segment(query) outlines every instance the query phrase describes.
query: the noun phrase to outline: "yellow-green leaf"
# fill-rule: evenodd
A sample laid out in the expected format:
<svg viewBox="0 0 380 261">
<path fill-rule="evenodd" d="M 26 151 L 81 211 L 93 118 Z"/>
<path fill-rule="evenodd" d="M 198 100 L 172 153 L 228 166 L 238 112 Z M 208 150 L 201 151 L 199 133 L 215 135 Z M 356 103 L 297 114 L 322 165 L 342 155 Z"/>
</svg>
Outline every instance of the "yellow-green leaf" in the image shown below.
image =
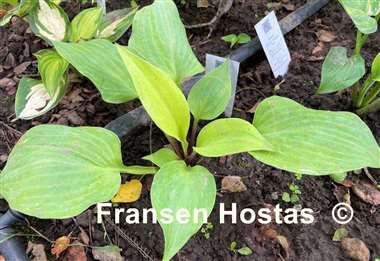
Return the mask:
<svg viewBox="0 0 380 261">
<path fill-rule="evenodd" d="M 231 90 L 232 90 L 230 74 L 230 67 L 231 63 L 228 59 L 227 61 L 212 71 L 208 73 L 193 86 L 189 94 L 188 99 L 189 106 L 192 113 L 195 119 L 200 120 L 211 120 L 219 116 L 225 109 L 231 97 Z"/>
<path fill-rule="evenodd" d="M 380 149 L 370 130 L 366 125 L 357 115 L 347 112 L 334 112 L 309 109 L 296 102 L 284 97 L 273 96 L 262 101 L 256 110 L 253 124 L 258 130 L 273 146 L 274 151 L 256 151 L 250 152 L 255 158 L 269 165 L 295 173 L 314 175 L 329 175 L 335 173 L 341 173 L 368 167 L 380 168 Z"/>
<path fill-rule="evenodd" d="M 257 130 L 253 125 L 244 120 L 236 118 L 231 118 L 227 119 L 222 119 L 216 120 L 208 124 L 201 130 L 197 139 L 196 147 L 193 149 L 202 156 L 211 157 L 218 157 L 238 153 L 259 150 L 271 150 L 272 148 L 270 144 L 266 140 Z"/>
<path fill-rule="evenodd" d="M 164 71 L 179 85 L 183 79 L 194 75 L 203 71 L 204 69 L 195 56 L 188 41 L 185 29 L 180 18 L 176 5 L 172 0 L 156 0 L 154 3 L 139 10 L 136 14 L 133 22 L 132 33 L 129 43 L 129 48 L 152 64 Z"/>
<path fill-rule="evenodd" d="M 181 91 L 173 81 L 167 74 L 131 52 L 125 47 L 117 45 L 118 50 L 130 74 L 139 98 L 148 114 L 159 128 L 168 135 L 177 139 L 184 144 L 188 144 L 186 139 L 190 123 L 190 114 L 188 105 L 186 99 Z"/>
</svg>

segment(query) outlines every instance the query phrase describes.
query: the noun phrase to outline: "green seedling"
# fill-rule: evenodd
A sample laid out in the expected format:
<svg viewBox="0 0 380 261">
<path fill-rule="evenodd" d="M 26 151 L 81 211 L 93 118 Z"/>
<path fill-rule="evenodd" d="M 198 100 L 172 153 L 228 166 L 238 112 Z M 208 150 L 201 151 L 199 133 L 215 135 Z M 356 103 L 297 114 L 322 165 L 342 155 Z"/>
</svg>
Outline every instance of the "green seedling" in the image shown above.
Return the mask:
<svg viewBox="0 0 380 261">
<path fill-rule="evenodd" d="M 291 193 L 287 192 L 283 192 L 282 196 L 282 200 L 287 203 L 291 203 L 293 204 L 298 203 L 300 199 L 299 200 L 299 195 L 301 195 L 301 190 L 300 192 L 299 186 L 298 186 L 294 184 L 290 184 L 288 185 L 290 192 Z"/>
<path fill-rule="evenodd" d="M 27 131 L 13 149 L 0 176 L 0 193 L 13 209 L 28 215 L 48 219 L 64 219 L 78 215 L 94 204 L 112 199 L 120 187 L 122 172 L 138 175 L 154 173 L 150 196 L 152 205 L 157 212 L 157 219 L 163 231 L 165 246 L 162 260 L 169 261 L 206 222 L 215 204 L 217 190 L 214 174 L 198 163 L 204 158 L 217 158 L 239 153 L 247 153 L 263 163 L 292 173 L 319 176 L 350 171 L 367 167 L 380 168 L 380 150 L 375 138 L 362 120 L 352 113 L 323 111 L 310 109 L 288 98 L 276 96 L 266 98 L 258 105 L 253 119 L 249 121 L 238 118 L 219 118 L 228 104 L 231 97 L 230 61 L 228 60 L 202 77 L 191 89 L 187 98 L 184 93 L 181 84 L 184 80 L 203 72 L 204 68 L 193 53 L 175 3 L 170 0 L 158 0 L 135 13 L 132 31 L 128 46 L 114 44 L 108 39 L 89 39 L 92 35 L 79 21 L 71 24 L 77 26 L 74 36 L 69 33 L 66 41 L 51 41 L 56 51 L 40 55 L 44 58 L 57 55 L 93 82 L 106 102 L 123 103 L 137 97 L 155 125 L 164 133 L 171 146 L 160 149 L 143 158 L 157 166 L 125 166 L 122 159 L 119 139 L 111 132 L 101 128 L 87 127 L 69 127 L 53 125 L 40 125 Z M 174 213 L 186 211 L 187 220 L 168 222 L 162 212 L 168 208 Z M 293 185 L 292 194 L 300 195 Z M 41 63 L 41 71 L 49 67 Z M 31 81 L 32 86 L 39 85 Z M 40 91 L 41 85 L 35 91 Z"/>
<path fill-rule="evenodd" d="M 331 180 L 332 180 L 337 183 L 341 183 L 342 182 L 346 179 L 347 175 L 347 173 L 345 172 L 341 173 L 331 174 L 330 176 Z"/>
<path fill-rule="evenodd" d="M 207 240 L 208 239 L 210 238 L 210 233 L 213 229 L 214 228 L 213 224 L 209 222 L 210 223 L 208 223 L 202 227 L 200 231 L 201 231 L 201 232 Z"/>
<path fill-rule="evenodd" d="M 380 92 L 380 54 L 377 55 L 372 64 L 370 72 L 366 73 L 365 61 L 361 54 L 362 49 L 364 45 L 368 40 L 369 36 L 377 31 L 378 23 L 380 16 L 380 0 L 370 1 L 362 1 L 340 0 L 339 1 L 354 23 L 357 29 L 356 38 L 356 46 L 351 57 L 347 56 L 348 50 L 344 47 L 333 47 L 329 52 L 323 64 L 322 69 L 321 82 L 318 91 L 319 94 L 333 93 L 347 88 L 352 87 L 352 100 L 358 114 L 363 114 L 375 111 L 380 108 L 380 99 L 378 95 Z"/>
<path fill-rule="evenodd" d="M 244 256 L 248 256 L 252 254 L 253 254 L 253 251 L 249 248 L 250 247 L 244 246 L 241 248 L 237 248 L 237 243 L 238 242 L 234 241 L 232 242 L 231 242 L 229 250 L 235 254 L 238 254 Z"/>
<path fill-rule="evenodd" d="M 247 43 L 251 41 L 251 37 L 247 34 L 245 33 L 241 33 L 238 35 L 234 34 L 230 34 L 223 37 L 222 38 L 225 42 L 230 43 L 230 48 L 234 47 L 237 44 L 243 44 Z"/>
<path fill-rule="evenodd" d="M 303 176 L 301 173 L 296 173 L 294 174 L 296 179 L 299 180 L 301 180 Z"/>
</svg>

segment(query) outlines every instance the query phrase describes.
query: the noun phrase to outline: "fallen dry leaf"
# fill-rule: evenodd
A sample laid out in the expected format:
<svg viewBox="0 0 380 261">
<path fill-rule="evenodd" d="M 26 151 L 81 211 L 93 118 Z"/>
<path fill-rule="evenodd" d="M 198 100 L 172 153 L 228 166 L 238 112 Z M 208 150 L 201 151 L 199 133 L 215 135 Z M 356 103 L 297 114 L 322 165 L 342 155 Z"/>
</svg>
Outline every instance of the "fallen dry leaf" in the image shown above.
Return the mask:
<svg viewBox="0 0 380 261">
<path fill-rule="evenodd" d="M 51 250 L 51 253 L 57 257 L 58 258 L 61 253 L 65 251 L 68 247 L 70 243 L 70 238 L 66 236 L 62 236 L 55 241 Z"/>
<path fill-rule="evenodd" d="M 296 9 L 294 4 L 291 4 L 289 3 L 282 6 L 288 11 L 294 11 Z"/>
<path fill-rule="evenodd" d="M 290 254 L 289 248 L 290 250 L 290 245 L 288 239 L 284 236 L 278 233 L 275 229 L 271 228 L 265 228 L 262 233 L 267 238 L 278 242 L 286 253 L 286 258 L 287 260 Z"/>
<path fill-rule="evenodd" d="M 209 4 L 208 0 L 197 0 L 197 8 L 205 8 L 209 7 Z"/>
<path fill-rule="evenodd" d="M 81 118 L 77 112 L 73 111 L 72 111 L 66 115 L 66 116 L 70 123 L 74 124 L 75 125 L 84 125 L 85 121 Z"/>
<path fill-rule="evenodd" d="M 319 42 L 317 46 L 312 50 L 312 55 L 315 56 L 320 56 L 322 52 L 324 47 L 324 43 L 323 42 Z"/>
<path fill-rule="evenodd" d="M 140 198 L 142 189 L 142 185 L 140 181 L 136 179 L 132 179 L 132 180 L 121 185 L 119 191 L 115 197 L 112 200 L 113 203 L 129 203 L 137 201 Z"/>
<path fill-rule="evenodd" d="M 95 248 L 92 249 L 92 252 L 94 259 L 101 261 L 122 261 L 124 260 L 120 254 L 121 250 L 119 247 L 112 245 L 108 245 L 110 246 L 107 246 Z"/>
<path fill-rule="evenodd" d="M 341 245 L 345 252 L 347 256 L 348 256 L 354 260 L 359 261 L 369 261 L 370 259 L 370 253 L 367 247 L 364 242 L 359 239 L 355 238 L 345 238 L 341 241 Z"/>
<path fill-rule="evenodd" d="M 31 259 L 31 261 L 46 261 L 48 260 L 46 255 L 44 245 L 42 244 L 36 244 L 29 241 L 28 244 L 26 252 L 27 254 L 31 254 L 33 256 Z"/>
<path fill-rule="evenodd" d="M 331 32 L 325 30 L 321 30 L 316 33 L 319 40 L 319 41 L 324 42 L 331 42 L 335 40 L 336 36 Z"/>
<path fill-rule="evenodd" d="M 71 246 L 67 249 L 65 254 L 62 260 L 65 261 L 87 261 L 87 256 L 86 256 L 84 247 L 77 245 L 74 244 L 79 244 L 79 242 L 77 241 L 75 241 L 73 242 L 74 246 Z"/>
<path fill-rule="evenodd" d="M 354 193 L 363 201 L 373 205 L 379 205 L 380 203 L 380 192 L 376 187 L 371 184 L 362 182 L 358 182 L 360 183 L 354 184 L 352 188 Z"/>
<path fill-rule="evenodd" d="M 0 79 L 0 87 L 5 88 L 11 87 L 16 85 L 15 81 L 11 80 L 13 79 L 7 78 L 4 78 Z"/>
<path fill-rule="evenodd" d="M 15 70 L 13 70 L 16 75 L 19 75 L 25 72 L 28 67 L 31 63 L 32 62 L 26 62 L 22 63 L 16 67 L 13 69 Z"/>
<path fill-rule="evenodd" d="M 82 242 L 87 245 L 89 244 L 90 240 L 88 234 L 80 227 L 79 227 L 81 231 L 79 237 Z"/>
<path fill-rule="evenodd" d="M 222 191 L 231 192 L 242 192 L 247 190 L 247 188 L 245 184 L 243 182 L 240 176 L 227 176 L 222 179 Z"/>
</svg>

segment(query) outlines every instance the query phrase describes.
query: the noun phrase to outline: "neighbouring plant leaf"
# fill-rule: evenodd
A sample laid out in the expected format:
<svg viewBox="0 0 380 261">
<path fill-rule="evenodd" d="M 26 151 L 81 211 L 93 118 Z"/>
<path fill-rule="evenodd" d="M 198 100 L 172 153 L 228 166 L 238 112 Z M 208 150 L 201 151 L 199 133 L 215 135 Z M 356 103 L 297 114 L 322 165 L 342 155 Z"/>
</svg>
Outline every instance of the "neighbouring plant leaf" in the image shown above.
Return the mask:
<svg viewBox="0 0 380 261">
<path fill-rule="evenodd" d="M 207 157 L 219 157 L 237 153 L 259 150 L 271 150 L 272 146 L 268 142 L 253 125 L 246 121 L 238 118 L 229 118 L 227 119 L 222 119 L 216 120 L 206 125 L 200 132 L 197 139 L 196 146 L 194 150 L 201 155 Z"/>
<path fill-rule="evenodd" d="M 124 259 L 121 255 L 120 252 L 121 254 L 122 249 L 115 245 L 107 245 L 109 246 L 97 247 L 93 247 L 92 249 L 92 253 L 95 260 L 106 261 L 124 261 Z"/>
<path fill-rule="evenodd" d="M 181 91 L 174 82 L 167 74 L 138 56 L 132 53 L 128 48 L 118 45 L 117 46 L 118 50 L 131 76 L 139 98 L 145 109 L 155 124 L 164 132 L 168 135 L 177 139 L 187 146 L 187 135 L 190 123 L 190 111 L 185 97 Z"/>
<path fill-rule="evenodd" d="M 185 29 L 182 23 L 175 3 L 171 0 L 156 0 L 154 3 L 139 10 L 135 15 L 132 27 L 132 34 L 129 43 L 129 48 L 152 64 L 164 71 L 179 85 L 185 78 L 192 76 L 203 71 L 204 69 L 195 56 L 188 41 Z"/>
<path fill-rule="evenodd" d="M 375 58 L 372 64 L 371 72 L 371 76 L 372 80 L 376 81 L 380 81 L 380 52 Z"/>
<path fill-rule="evenodd" d="M 70 43 L 54 42 L 54 45 L 59 54 L 71 64 L 83 75 L 90 79 L 100 92 L 104 101 L 117 104 L 127 102 L 138 97 L 137 96 L 131 77 L 122 60 L 115 46 L 107 40 L 103 39 L 97 39 L 79 43 Z"/>
<path fill-rule="evenodd" d="M 165 240 L 164 261 L 169 261 L 203 225 L 203 216 L 207 216 L 211 213 L 215 203 L 216 193 L 216 186 L 214 177 L 207 169 L 201 166 L 189 167 L 182 161 L 173 161 L 163 166 L 156 174 L 153 181 L 151 191 L 151 201 L 153 206 L 157 212 L 158 220 L 163 231 Z M 180 209 L 189 211 L 189 222 L 185 223 L 180 223 L 176 218 L 176 214 Z M 173 214 L 173 222 L 169 222 L 160 212 L 165 209 L 170 209 Z M 205 215 L 201 212 L 207 212 Z M 196 209 L 199 211 L 194 211 Z"/>
<path fill-rule="evenodd" d="M 256 110 L 253 124 L 257 129 L 273 146 L 274 151 L 254 151 L 249 153 L 255 158 L 269 165 L 295 173 L 299 173 L 311 175 L 329 175 L 333 173 L 341 173 L 368 167 L 380 168 L 380 149 L 370 130 L 366 125 L 357 115 L 347 112 L 334 112 L 309 109 L 287 98 L 273 96 L 262 101 Z"/>
<path fill-rule="evenodd" d="M 130 180 L 132 181 L 127 181 L 126 183 L 121 185 L 118 192 L 112 200 L 113 203 L 129 203 L 137 201 L 140 198 L 142 189 L 142 184 L 139 180 L 135 179 Z"/>
<path fill-rule="evenodd" d="M 237 35 L 235 34 L 228 34 L 230 35 L 223 36 L 222 39 L 223 40 L 226 42 L 230 43 L 230 48 L 232 48 L 237 42 L 238 44 L 238 40 L 239 40 Z"/>
<path fill-rule="evenodd" d="M 97 36 L 97 38 L 105 38 L 113 42 L 117 41 L 129 28 L 132 25 L 133 19 L 138 9 L 139 8 L 127 8 L 123 9 L 117 10 L 107 13 L 104 20 L 100 26 Z"/>
<path fill-rule="evenodd" d="M 377 22 L 374 16 L 378 15 L 380 11 L 380 0 L 360 0 L 356 1 L 350 0 L 338 0 L 344 8 L 348 15 L 350 16 L 358 30 L 364 34 L 369 34 L 373 33 L 377 31 Z"/>
<path fill-rule="evenodd" d="M 243 44 L 247 43 L 251 41 L 251 36 L 245 33 L 240 33 L 238 36 L 238 42 L 239 44 Z"/>
<path fill-rule="evenodd" d="M 20 80 L 17 90 L 15 101 L 15 110 L 16 118 L 19 119 L 29 120 L 35 118 L 44 114 L 55 107 L 58 104 L 65 94 L 67 87 L 67 74 L 64 74 L 61 78 L 59 84 L 54 91 L 52 96 L 49 95 L 47 89 L 41 81 L 39 81 L 25 77 Z"/>
<path fill-rule="evenodd" d="M 96 7 L 92 7 L 94 8 L 89 8 L 82 11 L 77 15 L 74 18 L 71 23 L 71 29 L 70 42 L 77 42 L 81 40 L 89 40 L 95 37 L 98 31 L 98 29 L 102 21 L 103 17 L 103 12 L 102 8 Z"/>
<path fill-rule="evenodd" d="M 25 214 L 40 218 L 57 219 L 68 218 L 79 214 L 93 204 L 110 200 L 115 195 L 119 188 L 121 179 L 120 172 L 125 172 L 125 167 L 122 161 L 120 140 L 114 133 L 103 128 L 91 127 L 79 127 L 75 128 L 59 125 L 41 125 L 31 129 L 24 134 L 13 149 L 4 168 L 0 177 L 0 193 L 7 201 L 11 208 Z"/>
<path fill-rule="evenodd" d="M 38 0 L 21 0 L 19 4 L 15 7 L 7 12 L 4 17 L 0 17 L 0 26 L 2 26 L 6 25 L 10 21 L 12 17 L 16 15 L 22 17 L 28 13 L 38 2 Z"/>
<path fill-rule="evenodd" d="M 60 83 L 68 67 L 68 62 L 59 55 L 55 50 L 49 49 L 45 49 L 36 53 L 35 55 L 38 61 L 38 69 L 44 85 L 48 94 L 52 97 L 56 92 L 57 88 L 59 88 Z"/>
<path fill-rule="evenodd" d="M 165 148 L 161 148 L 161 149 L 151 154 L 144 157 L 142 158 L 150 161 L 159 167 L 161 167 L 165 164 L 167 163 L 178 159 L 177 155 L 171 149 Z"/>
<path fill-rule="evenodd" d="M 31 10 L 28 16 L 28 20 L 32 30 L 35 34 L 43 39 L 49 43 L 51 43 L 54 41 L 62 41 L 66 40 L 70 27 L 68 18 L 66 14 L 62 8 L 52 2 L 48 2 L 45 0 L 39 0 L 37 5 Z"/>
<path fill-rule="evenodd" d="M 231 97 L 231 90 L 232 90 L 230 74 L 230 67 L 231 63 L 228 59 L 227 61 L 212 71 L 208 73 L 193 86 L 189 94 L 188 99 L 190 110 L 196 120 L 211 120 L 219 116 L 225 109 Z"/>
<path fill-rule="evenodd" d="M 329 93 L 341 90 L 352 86 L 364 76 L 365 72 L 365 62 L 363 58 L 359 55 L 355 55 L 349 58 L 347 56 L 347 49 L 343 47 L 334 47 L 330 49 L 330 50 L 323 64 L 322 69 L 321 81 L 320 86 L 317 92 L 318 94 L 322 94 Z"/>
</svg>

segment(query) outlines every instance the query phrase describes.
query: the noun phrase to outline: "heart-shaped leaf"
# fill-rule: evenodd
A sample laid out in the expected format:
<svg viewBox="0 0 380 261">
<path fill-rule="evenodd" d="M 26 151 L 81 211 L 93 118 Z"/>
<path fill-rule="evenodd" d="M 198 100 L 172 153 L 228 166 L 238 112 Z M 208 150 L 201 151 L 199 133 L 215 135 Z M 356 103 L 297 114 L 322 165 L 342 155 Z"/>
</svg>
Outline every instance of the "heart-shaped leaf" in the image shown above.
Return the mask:
<svg viewBox="0 0 380 261">
<path fill-rule="evenodd" d="M 197 139 L 196 147 L 193 149 L 202 156 L 211 157 L 218 157 L 238 153 L 259 150 L 271 150 L 272 147 L 253 125 L 244 120 L 236 118 L 230 118 L 226 119 L 222 119 L 216 120 L 208 124 L 201 130 Z"/>
<path fill-rule="evenodd" d="M 157 173 L 154 178 L 151 190 L 151 199 L 153 207 L 157 212 L 158 220 L 163 231 L 165 240 L 165 247 L 163 260 L 169 261 L 203 225 L 203 219 L 208 217 L 214 207 L 216 195 L 216 186 L 214 177 L 207 169 L 201 166 L 189 167 L 182 161 L 173 161 L 163 166 Z M 177 216 L 180 211 L 185 211 L 189 214 L 187 219 L 178 220 Z M 173 215 L 173 221 L 168 223 L 168 219 L 164 216 L 164 212 L 170 211 Z"/>
<path fill-rule="evenodd" d="M 150 5 L 145 7 L 137 12 L 134 18 L 131 38 L 129 41 L 129 48 L 152 64 L 169 74 L 172 79 L 179 85 L 183 79 L 194 75 L 203 71 L 204 69 L 195 56 L 188 41 L 185 29 L 180 18 L 176 5 L 172 0 L 167 0 L 163 1 L 159 0 Z"/>
<path fill-rule="evenodd" d="M 83 127 L 75 128 L 58 125 L 41 125 L 31 129 L 23 135 L 10 154 L 7 163 L 0 176 L 0 193 L 7 201 L 11 208 L 26 214 L 41 218 L 53 218 L 57 219 L 68 218 L 79 214 L 93 204 L 110 200 L 115 195 L 119 188 L 121 179 L 119 173 L 125 171 L 121 156 L 120 139 L 113 133 L 103 128 L 89 127 Z"/>
<path fill-rule="evenodd" d="M 224 63 L 212 71 L 208 73 L 193 86 L 190 92 L 188 97 L 188 101 L 191 112 L 196 120 L 211 120 L 219 116 L 225 109 L 230 99 L 231 95 L 232 85 L 231 87 L 230 69 L 231 63 L 229 60 Z"/>
<path fill-rule="evenodd" d="M 99 91 L 106 102 L 113 103 L 123 103 L 131 100 L 137 97 L 132 80 L 115 46 L 107 40 L 103 39 L 96 39 L 94 40 L 78 43 L 72 43 L 54 42 L 54 45 L 59 54 L 77 69 L 82 74 L 91 80 Z"/>
<path fill-rule="evenodd" d="M 375 81 L 380 81 L 380 52 L 375 58 L 372 64 L 371 73 L 371 79 Z"/>
<path fill-rule="evenodd" d="M 335 173 L 340 173 L 369 167 L 380 168 L 380 149 L 370 130 L 366 125 L 357 115 L 347 112 L 333 112 L 309 109 L 287 98 L 273 96 L 262 101 L 256 110 L 253 124 L 258 130 L 273 146 L 273 151 L 254 151 L 249 153 L 255 158 L 269 165 L 291 172 L 312 175 L 329 175 Z"/>
<path fill-rule="evenodd" d="M 349 59 L 347 56 L 347 49 L 342 47 L 334 47 L 330 49 L 330 50 L 323 64 L 322 69 L 322 73 L 320 86 L 317 92 L 319 94 L 329 93 L 341 90 L 352 86 L 364 76 L 365 72 L 365 62 L 363 58 L 359 55 L 355 55 Z"/>
<path fill-rule="evenodd" d="M 131 52 L 128 48 L 118 45 L 117 46 L 118 50 L 131 76 L 139 98 L 145 109 L 156 125 L 164 132 L 170 136 L 176 138 L 184 144 L 187 144 L 187 134 L 190 123 L 190 111 L 185 97 L 181 91 L 174 82 L 167 74 Z"/>
</svg>

